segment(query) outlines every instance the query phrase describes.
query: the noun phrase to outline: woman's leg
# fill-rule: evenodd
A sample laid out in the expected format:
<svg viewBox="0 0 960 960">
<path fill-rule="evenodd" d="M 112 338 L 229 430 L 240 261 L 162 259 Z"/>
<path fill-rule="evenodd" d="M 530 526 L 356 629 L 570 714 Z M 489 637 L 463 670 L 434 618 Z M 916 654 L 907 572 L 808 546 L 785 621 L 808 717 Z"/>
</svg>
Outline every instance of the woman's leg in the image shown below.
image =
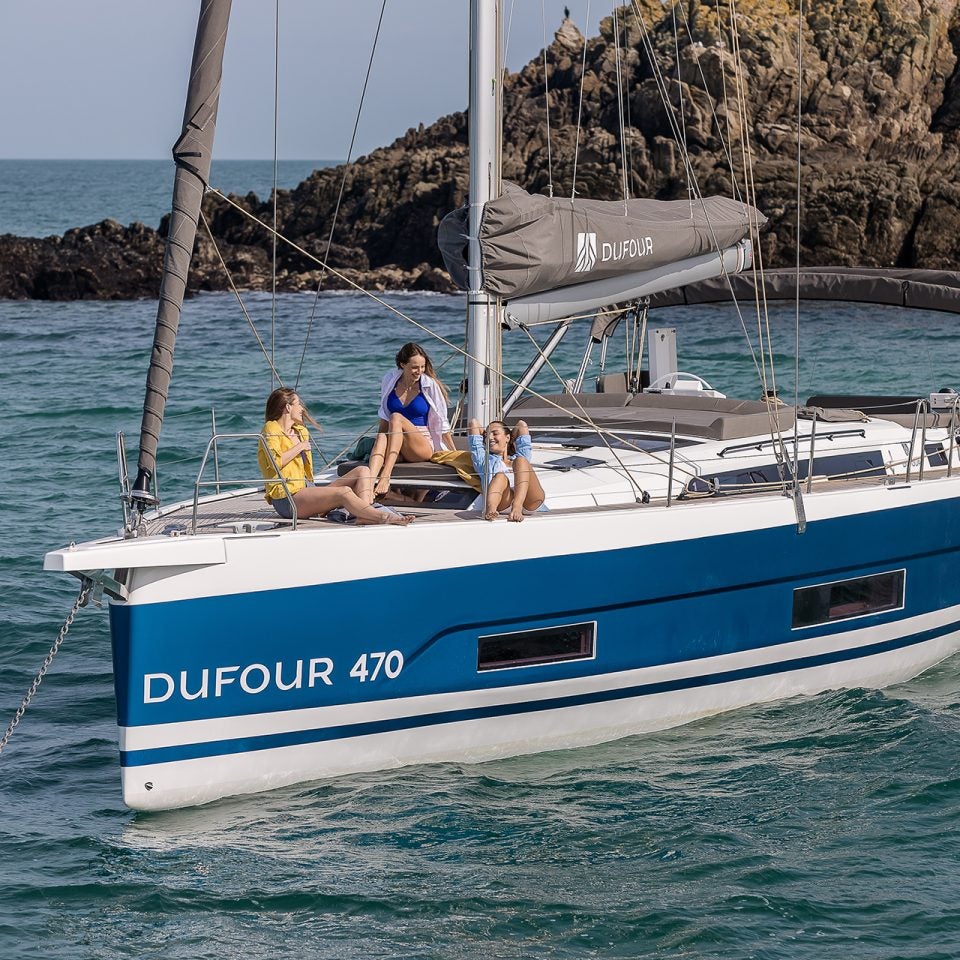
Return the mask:
<svg viewBox="0 0 960 960">
<path fill-rule="evenodd" d="M 509 520 L 519 522 L 523 520 L 523 509 L 535 510 L 543 503 L 545 496 L 541 485 L 529 462 L 523 456 L 518 456 L 513 460 L 514 480 L 513 500 Z"/>
<path fill-rule="evenodd" d="M 314 516 L 323 515 L 338 507 L 344 508 L 363 523 L 371 524 L 390 523 L 405 525 L 411 522 L 415 518 L 402 516 L 386 511 L 378 510 L 364 501 L 347 485 L 334 485 L 303 488 L 293 496 L 299 518 L 304 519 Z"/>
<path fill-rule="evenodd" d="M 379 431 L 374 441 L 374 444 L 369 457 L 368 462 L 373 481 L 376 482 L 383 465 L 387 449 L 388 439 L 387 431 L 390 427 L 381 419 L 379 427 Z"/>
<path fill-rule="evenodd" d="M 373 500 L 373 482 L 370 468 L 363 466 L 358 466 L 329 484 L 329 487 L 346 486 L 353 490 L 364 503 L 371 504 Z"/>
<path fill-rule="evenodd" d="M 431 441 L 402 414 L 392 413 L 388 424 L 386 452 L 380 476 L 375 488 L 375 494 L 379 496 L 388 492 L 393 468 L 399 458 L 406 462 L 421 462 L 429 460 L 434 451 Z"/>
<path fill-rule="evenodd" d="M 490 481 L 487 488 L 486 503 L 484 514 L 486 520 L 495 520 L 501 510 L 506 509 L 512 503 L 512 494 L 507 475 L 503 473 L 496 473 Z"/>
</svg>

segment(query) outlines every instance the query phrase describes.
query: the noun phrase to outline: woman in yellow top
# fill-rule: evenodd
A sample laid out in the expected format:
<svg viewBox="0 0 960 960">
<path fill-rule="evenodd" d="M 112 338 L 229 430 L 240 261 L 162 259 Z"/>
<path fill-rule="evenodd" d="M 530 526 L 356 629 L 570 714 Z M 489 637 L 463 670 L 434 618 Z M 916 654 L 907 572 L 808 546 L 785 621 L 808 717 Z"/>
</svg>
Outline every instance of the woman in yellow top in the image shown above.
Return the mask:
<svg viewBox="0 0 960 960">
<path fill-rule="evenodd" d="M 414 519 L 372 506 L 373 486 L 369 467 L 359 467 L 323 486 L 314 486 L 311 446 L 304 419 L 319 426 L 308 413 L 295 390 L 288 388 L 280 388 L 273 391 L 267 400 L 262 435 L 286 485 L 286 490 L 261 444 L 258 451 L 258 462 L 265 481 L 265 498 L 283 519 L 293 519 L 287 491 L 292 495 L 298 518 L 303 519 L 326 514 L 339 506 L 354 515 L 359 522 L 371 524 L 390 523 L 405 525 Z"/>
</svg>

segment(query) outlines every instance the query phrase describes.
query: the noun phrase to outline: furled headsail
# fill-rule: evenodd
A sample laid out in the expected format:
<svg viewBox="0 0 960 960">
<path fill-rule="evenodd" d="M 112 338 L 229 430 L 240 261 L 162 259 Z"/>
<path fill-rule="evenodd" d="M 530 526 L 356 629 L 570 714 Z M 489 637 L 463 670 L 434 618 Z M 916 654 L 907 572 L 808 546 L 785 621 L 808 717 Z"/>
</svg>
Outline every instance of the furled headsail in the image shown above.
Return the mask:
<svg viewBox="0 0 960 960">
<path fill-rule="evenodd" d="M 719 255 L 736 247 L 767 220 L 757 209 L 733 199 L 716 197 L 692 200 L 662 201 L 646 199 L 612 201 L 554 198 L 530 194 L 518 186 L 505 181 L 501 196 L 485 205 L 480 233 L 484 290 L 513 304 L 557 302 L 556 318 L 565 303 L 581 306 L 597 298 L 597 305 L 624 299 L 635 286 L 623 278 L 656 277 L 658 290 L 744 267 L 749 261 L 749 254 L 731 258 L 721 268 Z M 466 207 L 449 214 L 440 225 L 439 243 L 448 271 L 457 285 L 466 288 L 466 266 L 464 258 Z M 716 269 L 685 278 L 684 269 L 702 261 Z M 536 317 L 525 316 L 523 321 L 549 319 L 540 311 Z"/>
<path fill-rule="evenodd" d="M 171 213 L 166 241 L 153 346 L 147 377 L 139 446 L 138 473 L 132 489 L 132 497 L 142 509 L 154 501 L 150 488 L 156 465 L 156 453 L 172 373 L 175 344 L 203 197 L 210 171 L 221 81 L 223 56 L 232 0 L 202 0 L 200 10 L 182 131 L 172 151 L 176 167 Z"/>
</svg>

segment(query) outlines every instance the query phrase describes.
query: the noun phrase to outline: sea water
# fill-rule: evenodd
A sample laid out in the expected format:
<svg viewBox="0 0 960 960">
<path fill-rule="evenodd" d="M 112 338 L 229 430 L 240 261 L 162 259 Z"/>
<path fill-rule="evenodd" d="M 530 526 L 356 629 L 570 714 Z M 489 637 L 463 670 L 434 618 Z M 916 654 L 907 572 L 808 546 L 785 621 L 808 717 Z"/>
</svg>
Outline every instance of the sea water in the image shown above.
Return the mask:
<svg viewBox="0 0 960 960">
<path fill-rule="evenodd" d="M 83 608 L 0 761 L 0 960 L 116 958 L 531 958 L 631 957 L 781 960 L 960 957 L 960 660 L 953 659 L 911 682 L 883 691 L 853 690 L 744 709 L 661 733 L 587 748 L 475 765 L 454 763 L 359 775 L 166 813 L 135 814 L 121 805 L 107 612 Z M 115 531 L 120 524 L 114 433 L 124 431 L 133 466 L 156 303 L 0 303 L 0 652 L 0 730 L 5 728 L 54 640 L 76 594 L 76 580 L 40 570 L 45 550 Z M 386 297 L 402 317 L 359 295 L 245 296 L 248 312 L 285 382 L 295 382 L 325 428 L 319 447 L 332 457 L 375 422 L 379 378 L 406 339 L 423 341 L 450 386 L 463 375 L 460 357 L 404 316 L 457 344 L 463 338 L 463 298 L 411 294 Z M 269 367 L 235 299 L 219 294 L 194 297 L 185 306 L 159 460 L 160 491 L 165 502 L 191 495 L 214 411 L 219 431 L 256 431 L 272 381 Z M 820 392 L 921 393 L 960 382 L 960 340 L 950 315 L 819 303 L 804 306 L 801 331 L 800 396 Z M 677 328 L 680 364 L 731 395 L 757 397 L 760 387 L 740 318 L 727 308 L 698 307 L 653 313 L 652 323 Z M 775 307 L 771 319 L 780 394 L 793 397 L 793 307 Z M 257 475 L 248 443 L 221 446 L 221 475 L 239 480 Z M 574 376 L 589 329 L 576 324 L 555 360 L 560 375 Z M 522 333 L 506 337 L 506 368 L 515 376 L 532 350 Z M 608 370 L 624 367 L 623 341 L 608 356 Z M 396 617 L 416 617 L 416 610 L 384 610 L 384 630 Z M 557 389 L 554 374 L 546 370 L 536 389 Z M 321 615 L 304 629 L 323 630 Z"/>
<path fill-rule="evenodd" d="M 169 212 L 174 170 L 172 160 L 24 160 L 0 159 L 0 234 L 44 237 L 111 218 L 125 225 L 138 221 L 156 229 L 162 216 Z M 279 189 L 293 188 L 316 169 L 334 165 L 330 160 L 278 160 L 276 172 L 272 161 L 213 160 L 209 184 L 225 193 L 245 194 L 252 191 L 262 200 L 269 199 L 275 179 Z"/>
</svg>

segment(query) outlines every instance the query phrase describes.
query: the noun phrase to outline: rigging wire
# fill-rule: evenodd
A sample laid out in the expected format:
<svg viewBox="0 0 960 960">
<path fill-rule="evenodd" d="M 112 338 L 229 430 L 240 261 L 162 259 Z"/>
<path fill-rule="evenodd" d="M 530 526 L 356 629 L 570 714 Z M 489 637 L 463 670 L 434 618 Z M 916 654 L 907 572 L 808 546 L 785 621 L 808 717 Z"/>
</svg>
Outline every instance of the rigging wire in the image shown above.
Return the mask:
<svg viewBox="0 0 960 960">
<path fill-rule="evenodd" d="M 381 306 L 389 312 L 408 322 L 426 334 L 468 360 L 475 360 L 490 369 L 486 361 L 471 354 L 467 350 L 438 333 L 362 286 L 327 263 L 328 272 Z M 529 395 L 558 410 L 598 432 L 605 433 L 626 444 L 638 452 L 645 453 L 662 463 L 667 462 L 652 452 L 630 445 L 628 441 L 609 430 L 603 428 L 588 417 L 582 416 L 525 385 L 522 390 Z M 210 188 L 212 192 L 235 210 L 267 231 L 272 230 L 269 225 L 216 188 Z M 286 244 L 297 253 L 320 266 L 324 266 L 326 262 L 282 234 L 278 234 L 278 240 Z M 517 380 L 499 370 L 491 370 L 514 387 L 522 386 Z M 676 469 L 694 476 L 693 472 L 676 465 Z"/>
<path fill-rule="evenodd" d="M 795 465 L 786 452 L 780 415 L 780 402 L 777 397 L 772 338 L 769 321 L 769 312 L 764 279 L 762 250 L 758 243 L 753 270 L 758 333 L 762 363 L 763 385 L 762 397 L 766 402 L 771 438 L 777 441 L 773 447 L 784 493 L 787 493 L 787 470 L 792 476 L 792 486 L 799 524 L 805 526 Z M 744 73 L 737 21 L 736 0 L 730 0 L 730 26 L 733 49 L 742 135 L 741 140 L 746 196 L 752 210 L 756 208 L 756 193 L 752 149 L 747 133 L 749 127 L 743 78 Z M 770 386 L 768 389 L 766 375 L 768 364 L 770 372 Z M 796 433 L 796 407 L 794 413 L 794 429 Z"/>
<path fill-rule="evenodd" d="M 212 233 L 209 223 L 201 211 L 200 215 L 208 235 L 214 247 L 215 252 L 227 278 L 232 291 L 249 326 L 270 368 L 272 377 L 271 384 L 275 383 L 282 387 L 284 383 L 275 365 L 274 358 L 268 353 L 257 329 L 244 304 L 240 293 L 234 282 L 232 275 L 223 257 L 218 244 Z M 311 442 L 323 458 L 323 453 L 318 441 L 311 435 Z M 164 464 L 176 463 L 182 461 L 169 461 Z M 212 191 L 221 196 L 218 191 Z"/>
<path fill-rule="evenodd" d="M 626 202 L 629 198 L 627 174 L 627 159 L 625 149 L 626 136 L 625 131 L 623 103 L 623 87 L 621 69 L 620 46 L 620 33 L 618 8 L 615 4 L 613 12 L 615 61 L 618 116 L 620 140 L 622 192 L 622 197 L 624 204 L 624 215 L 626 215 Z"/>
<path fill-rule="evenodd" d="M 213 245 L 216 254 L 226 276 L 231 289 L 269 366 L 272 376 L 271 384 L 276 381 L 282 388 L 284 384 L 275 365 L 273 357 L 268 352 L 252 318 L 248 312 L 233 278 L 232 274 L 224 259 L 216 240 L 213 235 L 209 223 L 201 208 L 200 218 Z M 210 191 L 223 198 L 223 194 L 213 187 Z"/>
<path fill-rule="evenodd" d="M 714 97 L 709 95 L 709 88 L 699 55 L 695 59 L 703 90 L 708 93 L 708 102 L 710 106 L 712 121 L 716 129 L 723 153 L 729 166 L 731 175 L 732 194 L 735 199 L 742 200 L 739 184 L 734 173 L 733 159 L 729 145 L 733 141 L 730 129 L 730 115 L 725 74 L 723 66 L 724 51 L 727 47 L 720 33 L 720 19 L 718 15 L 716 21 L 718 36 L 715 46 L 720 52 L 721 70 L 721 86 L 723 94 L 724 112 L 727 128 L 727 136 L 724 137 L 723 129 L 717 111 Z M 696 43 L 685 7 L 681 5 L 680 9 L 689 42 L 692 46 Z"/>
<path fill-rule="evenodd" d="M 666 115 L 675 139 L 679 140 L 679 129 L 674 116 L 672 106 L 666 94 L 666 85 L 647 26 L 636 0 L 632 0 L 632 9 L 641 31 L 641 38 L 657 84 Z M 760 362 L 749 334 L 740 304 L 734 292 L 728 272 L 724 269 L 722 274 L 730 293 L 732 302 L 743 332 L 758 378 L 763 383 L 763 376 Z M 688 156 L 684 155 L 683 160 L 689 181 L 694 187 L 695 193 L 703 208 L 703 198 L 695 172 Z M 719 245 L 712 224 L 708 217 L 707 222 L 713 241 L 714 249 L 719 250 Z M 751 234 L 754 238 L 759 230 L 756 222 L 751 223 Z"/>
<path fill-rule="evenodd" d="M 736 0 L 730 0 L 731 26 L 735 68 L 735 77 L 738 90 L 738 109 L 740 113 L 740 125 L 743 132 L 741 139 L 741 148 L 743 160 L 746 198 L 752 209 L 756 209 L 756 189 L 752 149 L 747 132 L 750 128 L 746 105 L 746 93 L 743 82 L 744 72 L 737 23 Z M 762 249 L 758 243 L 755 253 L 754 264 L 754 282 L 757 295 L 755 299 L 761 358 L 763 396 L 769 396 L 768 389 L 776 393 L 776 384 L 765 287 L 763 280 L 763 260 Z M 768 388 L 767 373 L 768 363 L 770 370 L 770 379 Z"/>
<path fill-rule="evenodd" d="M 303 366 L 320 299 L 320 292 L 327 274 L 326 262 L 330 257 L 330 250 L 333 245 L 333 235 L 336 228 L 347 180 L 347 174 L 353 155 L 353 149 L 357 139 L 357 131 L 360 126 L 360 117 L 367 94 L 367 86 L 370 82 L 370 74 L 373 68 L 373 61 L 377 51 L 377 43 L 380 38 L 380 30 L 383 25 L 383 15 L 387 8 L 387 0 L 383 0 L 380 6 L 380 15 L 367 62 L 367 71 L 363 79 L 363 87 L 360 92 L 360 102 L 357 106 L 357 114 L 353 122 L 353 131 L 350 136 L 350 145 L 347 149 L 347 157 L 343 165 L 343 175 L 340 179 L 340 188 L 330 224 L 330 232 L 327 238 L 327 248 L 323 258 L 324 262 L 313 298 L 313 304 L 310 309 L 310 319 L 307 324 L 307 332 L 303 339 L 303 348 L 300 353 L 300 363 L 297 369 L 297 378 L 294 382 L 294 390 L 300 386 L 300 376 L 303 372 Z"/>
<path fill-rule="evenodd" d="M 577 120 L 571 190 L 571 200 L 576 198 L 576 183 L 577 169 L 580 141 L 581 124 L 587 52 L 587 35 L 583 33 L 583 49 L 578 99 Z M 586 1 L 586 13 L 585 30 L 589 30 L 590 14 L 590 0 Z"/>
<path fill-rule="evenodd" d="M 515 0 L 511 0 L 510 8 L 508 16 L 506 33 L 505 34 L 504 41 L 502 45 L 504 62 L 507 60 L 512 26 L 513 15 L 515 7 Z"/>
<path fill-rule="evenodd" d="M 762 250 L 756 242 L 753 273 L 757 322 L 759 363 L 748 333 L 728 272 L 724 268 L 723 275 L 726 281 L 759 377 L 770 424 L 771 439 L 779 440 L 779 447 L 775 446 L 778 467 L 786 492 L 786 480 L 783 474 L 784 452 L 779 407 L 775 400 L 776 392 L 772 347 L 763 273 Z M 756 208 L 756 188 L 753 176 L 753 160 L 747 134 L 749 129 L 743 78 L 745 72 L 740 54 L 739 37 L 736 22 L 736 0 L 729 0 L 731 38 L 734 56 L 734 75 L 737 88 L 737 105 L 739 113 L 746 199 L 751 211 L 751 237 L 758 237 L 759 226 L 753 212 Z M 672 104 L 666 94 L 667 86 L 655 54 L 653 43 L 636 0 L 632 0 L 633 13 L 641 26 L 642 36 L 671 128 L 679 146 L 681 135 Z M 683 152 L 683 161 L 689 180 L 702 207 L 703 197 L 688 153 Z M 709 217 L 707 221 L 716 249 L 720 249 Z M 768 388 L 767 368 L 770 364 L 770 382 L 773 388 Z M 797 503 L 798 519 L 801 511 L 801 504 Z"/>
<path fill-rule="evenodd" d="M 626 131 L 633 131 L 633 127 L 631 113 L 631 100 L 629 88 L 625 86 L 624 93 L 625 105 Z M 629 171 L 633 172 L 633 143 L 634 137 L 632 132 L 626 138 L 624 142 L 626 154 L 626 163 Z M 630 39 L 629 28 L 625 23 L 624 32 L 625 48 L 630 46 Z"/>
<path fill-rule="evenodd" d="M 333 238 L 344 193 L 348 169 L 351 162 L 360 120 L 383 21 L 387 0 L 382 0 L 381 8 L 368 62 L 357 111 L 341 179 L 324 256 L 324 264 L 317 284 L 295 381 L 295 389 L 298 388 L 308 345 L 316 316 L 320 294 L 327 271 L 326 262 L 329 258 Z M 276 231 L 273 244 L 276 245 Z"/>
<path fill-rule="evenodd" d="M 797 85 L 797 134 L 796 235 L 796 287 L 795 310 L 795 352 L 794 385 L 794 407 L 799 410 L 800 356 L 800 256 L 801 234 L 801 207 L 802 153 L 801 140 L 803 113 L 802 91 L 803 81 L 803 19 L 804 13 L 803 0 L 800 0 L 798 8 L 797 47 L 798 78 Z M 795 463 L 799 463 L 798 443 L 795 429 L 794 454 Z"/>
<path fill-rule="evenodd" d="M 279 104 L 279 30 L 280 0 L 275 0 L 274 99 L 273 122 L 273 200 L 272 206 L 274 233 L 272 245 L 272 290 L 271 313 L 271 368 L 275 374 L 277 297 L 277 242 L 276 238 L 278 193 L 278 126 Z M 271 389 L 277 381 L 271 380 Z"/>
<path fill-rule="evenodd" d="M 625 477 L 636 490 L 639 495 L 638 502 L 649 502 L 649 496 L 642 488 L 637 480 L 625 465 L 622 459 L 605 435 L 605 431 L 597 427 L 597 433 L 603 441 L 608 451 L 614 458 L 622 470 Z M 546 364 L 557 377 L 560 383 L 566 387 L 566 382 L 525 325 L 520 324 L 521 328 L 533 344 L 535 348 Z M 569 393 L 571 397 L 577 405 L 582 415 L 588 420 L 592 420 L 579 399 L 576 393 Z"/>
<path fill-rule="evenodd" d="M 672 20 L 677 77 L 678 110 L 682 135 L 682 148 L 684 155 L 689 155 L 685 116 L 683 93 L 683 84 L 681 70 L 681 57 L 679 43 L 679 34 L 676 13 L 677 7 L 675 3 L 672 8 Z M 693 206 L 693 188 L 688 178 L 687 186 L 688 192 L 688 201 L 691 207 Z"/>
<path fill-rule="evenodd" d="M 542 59 L 544 75 L 547 151 L 548 163 L 548 196 L 553 198 L 553 181 L 551 135 L 550 110 L 550 95 L 547 56 L 547 38 L 545 8 L 545 0 L 541 0 L 541 7 L 543 42 Z"/>
</svg>

